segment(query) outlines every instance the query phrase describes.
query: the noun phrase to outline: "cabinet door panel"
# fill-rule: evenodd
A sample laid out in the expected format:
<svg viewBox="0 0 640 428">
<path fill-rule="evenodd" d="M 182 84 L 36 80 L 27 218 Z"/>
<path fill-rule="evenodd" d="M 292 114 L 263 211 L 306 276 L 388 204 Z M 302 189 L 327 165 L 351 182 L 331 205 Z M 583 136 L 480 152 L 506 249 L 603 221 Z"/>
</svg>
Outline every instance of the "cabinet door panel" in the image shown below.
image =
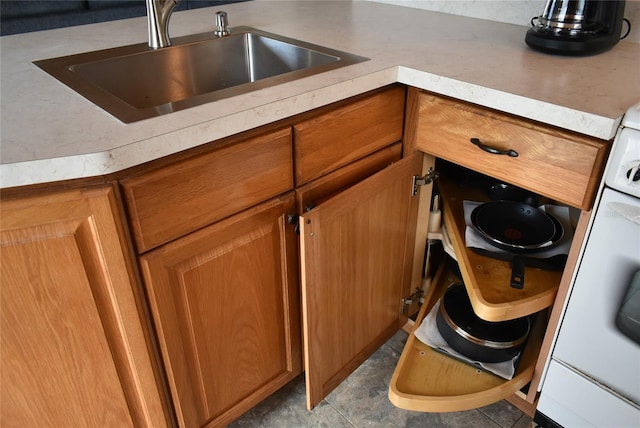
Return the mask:
<svg viewBox="0 0 640 428">
<path fill-rule="evenodd" d="M 166 422 L 132 291 L 130 266 L 123 252 L 114 215 L 115 203 L 110 187 L 83 191 L 74 191 L 2 202 L 1 285 L 2 416 L 0 424 L 4 427 L 52 426 L 120 427 L 131 426 L 166 426 Z"/>
<path fill-rule="evenodd" d="M 179 421 L 184 426 L 223 425 L 234 419 L 301 372 L 299 301 L 297 286 L 297 245 L 293 226 L 286 225 L 285 214 L 294 211 L 294 198 L 291 192 L 287 197 L 268 202 L 152 251 L 141 259 L 174 399 Z"/>
<path fill-rule="evenodd" d="M 307 404 L 310 409 L 318 403 L 386 340 L 402 326 L 406 319 L 401 312 L 400 300 L 410 287 L 414 243 L 415 217 L 418 199 L 411 196 L 412 176 L 420 173 L 422 165 L 422 154 L 416 154 L 394 164 L 377 174 L 345 191 L 305 214 L 301 222 L 303 317 L 305 341 L 305 366 L 307 374 Z"/>
</svg>

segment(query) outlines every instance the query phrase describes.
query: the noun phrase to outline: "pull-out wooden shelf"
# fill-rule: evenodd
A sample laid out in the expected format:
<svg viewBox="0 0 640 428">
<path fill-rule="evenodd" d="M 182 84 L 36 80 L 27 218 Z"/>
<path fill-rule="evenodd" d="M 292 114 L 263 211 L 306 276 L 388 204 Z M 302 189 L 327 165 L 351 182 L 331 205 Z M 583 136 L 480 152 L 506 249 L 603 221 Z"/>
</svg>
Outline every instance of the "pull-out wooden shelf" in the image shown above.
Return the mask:
<svg viewBox="0 0 640 428">
<path fill-rule="evenodd" d="M 450 180 L 442 178 L 437 182 L 443 200 L 443 218 L 455 253 L 457 257 L 462 276 L 475 312 L 479 317 L 489 321 L 500 321 L 522 317 L 538 312 L 552 305 L 563 273 L 527 267 L 524 274 L 525 284 L 521 290 L 510 286 L 511 272 L 510 262 L 479 255 L 465 245 L 465 225 L 463 200 L 481 201 L 487 198 L 481 192 L 473 189 L 460 189 Z"/>
<path fill-rule="evenodd" d="M 529 337 L 528 342 L 514 376 L 511 380 L 506 380 L 445 355 L 424 344 L 411 332 L 391 381 L 389 392 L 389 400 L 398 407 L 414 411 L 433 412 L 444 412 L 468 410 L 491 404 L 506 398 L 517 392 L 530 382 L 541 345 L 546 317 L 538 316 Z M 441 269 L 434 280 L 414 326 L 414 330 L 419 327 L 422 321 L 449 285 L 459 281 L 454 275 Z"/>
</svg>

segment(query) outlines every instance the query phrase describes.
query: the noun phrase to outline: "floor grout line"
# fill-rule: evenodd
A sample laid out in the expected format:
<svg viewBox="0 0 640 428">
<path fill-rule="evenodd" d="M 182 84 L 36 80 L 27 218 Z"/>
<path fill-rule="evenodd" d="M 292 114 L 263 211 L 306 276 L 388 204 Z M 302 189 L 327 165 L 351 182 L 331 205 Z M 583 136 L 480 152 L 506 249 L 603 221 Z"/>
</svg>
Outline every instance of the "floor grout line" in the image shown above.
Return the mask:
<svg viewBox="0 0 640 428">
<path fill-rule="evenodd" d="M 266 422 L 272 427 L 296 427 L 369 428 L 390 427 L 460 428 L 492 426 L 496 428 L 532 428 L 525 423 L 524 415 L 512 405 L 502 402 L 476 409 L 470 412 L 430 413 L 412 412 L 397 408 L 390 403 L 387 395 L 389 383 L 402 350 L 398 350 L 406 341 L 406 333 L 396 335 L 388 341 L 327 397 L 311 412 L 306 411 L 304 379 L 296 378 L 296 382 L 276 393 L 231 425 L 237 428 L 264 427 Z"/>
</svg>

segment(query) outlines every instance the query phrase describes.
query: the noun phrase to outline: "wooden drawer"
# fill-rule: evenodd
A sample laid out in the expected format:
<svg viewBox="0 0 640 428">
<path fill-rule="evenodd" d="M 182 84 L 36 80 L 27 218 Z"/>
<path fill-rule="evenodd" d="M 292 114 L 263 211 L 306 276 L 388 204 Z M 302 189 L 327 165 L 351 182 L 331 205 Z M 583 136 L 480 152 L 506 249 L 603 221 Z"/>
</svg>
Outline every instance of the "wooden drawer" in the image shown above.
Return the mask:
<svg viewBox="0 0 640 428">
<path fill-rule="evenodd" d="M 294 125 L 295 180 L 297 185 L 303 184 L 375 151 L 402 138 L 404 118 L 405 87 L 394 87 L 337 109 Z"/>
<path fill-rule="evenodd" d="M 345 189 L 359 182 L 383 169 L 392 163 L 400 160 L 402 151 L 402 143 L 397 143 L 386 147 L 376 152 L 324 176 L 317 179 L 301 187 L 296 190 L 296 205 L 299 213 L 302 214 L 323 201 Z"/>
<path fill-rule="evenodd" d="M 566 204 L 588 210 L 591 206 L 611 142 L 587 137 L 545 126 L 468 104 L 421 93 L 418 123 L 417 149 L 551 198 Z M 470 141 L 475 137 L 483 144 L 502 151 L 511 150 L 517 152 L 517 157 L 489 153 Z"/>
<path fill-rule="evenodd" d="M 286 128 L 243 141 L 218 148 L 206 153 L 148 173 L 121 181 L 128 212 L 138 251 L 143 252 L 212 223 L 293 188 L 291 129 Z"/>
</svg>

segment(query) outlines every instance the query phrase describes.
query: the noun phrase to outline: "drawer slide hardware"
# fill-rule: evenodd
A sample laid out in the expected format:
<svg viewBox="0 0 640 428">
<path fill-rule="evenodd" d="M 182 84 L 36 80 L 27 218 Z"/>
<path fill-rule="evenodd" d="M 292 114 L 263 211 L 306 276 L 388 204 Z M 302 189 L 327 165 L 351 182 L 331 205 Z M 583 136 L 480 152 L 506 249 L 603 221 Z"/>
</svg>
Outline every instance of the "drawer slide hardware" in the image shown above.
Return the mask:
<svg viewBox="0 0 640 428">
<path fill-rule="evenodd" d="M 424 290 L 421 288 L 416 288 L 416 289 L 413 293 L 413 294 L 408 297 L 402 298 L 401 304 L 401 308 L 402 314 L 406 314 L 407 311 L 410 305 L 411 305 L 416 301 L 421 303 L 421 299 L 424 295 Z"/>
<path fill-rule="evenodd" d="M 439 178 L 439 173 L 435 171 L 431 166 L 424 176 L 420 177 L 417 175 L 413 175 L 413 183 L 412 196 L 416 196 L 418 192 L 418 186 L 426 185 L 431 183 Z"/>
</svg>

